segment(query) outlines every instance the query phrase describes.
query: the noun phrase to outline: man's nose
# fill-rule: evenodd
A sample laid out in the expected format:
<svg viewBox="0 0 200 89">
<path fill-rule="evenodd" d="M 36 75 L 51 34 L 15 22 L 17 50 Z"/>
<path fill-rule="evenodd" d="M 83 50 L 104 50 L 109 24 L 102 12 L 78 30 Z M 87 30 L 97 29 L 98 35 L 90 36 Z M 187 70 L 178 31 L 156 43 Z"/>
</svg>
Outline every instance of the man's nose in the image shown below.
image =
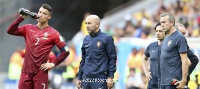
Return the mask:
<svg viewBox="0 0 200 89">
<path fill-rule="evenodd" d="M 162 25 L 161 23 L 161 27 L 164 27 L 163 23 Z"/>
<path fill-rule="evenodd" d="M 42 17 L 42 14 L 39 13 L 38 16 L 41 17 Z"/>
</svg>

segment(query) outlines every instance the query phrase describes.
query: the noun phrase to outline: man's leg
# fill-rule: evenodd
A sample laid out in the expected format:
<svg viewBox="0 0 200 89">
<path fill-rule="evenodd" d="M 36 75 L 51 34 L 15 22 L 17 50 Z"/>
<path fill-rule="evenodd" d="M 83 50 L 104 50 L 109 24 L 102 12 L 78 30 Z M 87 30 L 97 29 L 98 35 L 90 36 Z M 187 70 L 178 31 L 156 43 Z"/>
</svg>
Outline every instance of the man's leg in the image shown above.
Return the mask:
<svg viewBox="0 0 200 89">
<path fill-rule="evenodd" d="M 35 75 L 33 79 L 34 85 L 34 89 L 48 89 L 48 71 L 39 70 L 37 74 Z"/>
<path fill-rule="evenodd" d="M 26 74 L 28 73 L 21 73 L 20 80 L 19 79 L 18 89 L 33 89 L 33 86 L 32 75 Z"/>
</svg>

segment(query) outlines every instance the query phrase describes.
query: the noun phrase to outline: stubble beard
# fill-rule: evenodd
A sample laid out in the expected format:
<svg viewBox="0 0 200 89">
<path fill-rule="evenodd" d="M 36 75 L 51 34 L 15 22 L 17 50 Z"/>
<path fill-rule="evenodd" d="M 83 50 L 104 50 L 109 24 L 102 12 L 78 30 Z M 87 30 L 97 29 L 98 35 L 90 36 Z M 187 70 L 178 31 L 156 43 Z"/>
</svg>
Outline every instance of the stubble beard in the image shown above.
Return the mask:
<svg viewBox="0 0 200 89">
<path fill-rule="evenodd" d="M 157 39 L 160 41 L 161 42 L 165 39 L 163 38 Z"/>
<path fill-rule="evenodd" d="M 89 30 L 88 33 L 92 35 L 94 35 L 95 31 L 93 30 Z"/>
<path fill-rule="evenodd" d="M 169 34 L 169 29 L 164 32 L 167 34 Z"/>
</svg>

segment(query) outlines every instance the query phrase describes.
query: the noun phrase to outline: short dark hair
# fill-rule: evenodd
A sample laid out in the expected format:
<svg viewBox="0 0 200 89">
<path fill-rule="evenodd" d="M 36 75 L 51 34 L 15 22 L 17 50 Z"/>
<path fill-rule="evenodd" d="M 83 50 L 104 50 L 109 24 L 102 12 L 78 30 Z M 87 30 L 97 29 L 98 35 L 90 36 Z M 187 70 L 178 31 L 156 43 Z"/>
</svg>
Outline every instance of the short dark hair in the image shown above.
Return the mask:
<svg viewBox="0 0 200 89">
<path fill-rule="evenodd" d="M 44 7 L 43 8 L 48 10 L 50 13 L 51 16 L 53 14 L 53 10 L 51 6 L 47 4 L 44 4 L 40 7 Z"/>
<path fill-rule="evenodd" d="M 154 28 L 155 32 L 157 30 L 155 29 L 159 26 L 161 26 L 160 22 L 158 22 Z"/>
</svg>

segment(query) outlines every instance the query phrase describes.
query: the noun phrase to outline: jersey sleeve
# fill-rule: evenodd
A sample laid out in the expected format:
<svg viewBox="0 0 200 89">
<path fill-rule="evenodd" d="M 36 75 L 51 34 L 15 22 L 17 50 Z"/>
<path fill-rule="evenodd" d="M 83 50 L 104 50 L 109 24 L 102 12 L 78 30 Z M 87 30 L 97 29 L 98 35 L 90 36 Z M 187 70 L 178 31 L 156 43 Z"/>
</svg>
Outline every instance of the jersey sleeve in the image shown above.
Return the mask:
<svg viewBox="0 0 200 89">
<path fill-rule="evenodd" d="M 108 76 L 114 78 L 114 72 L 115 74 L 117 67 L 116 69 L 116 65 L 117 57 L 116 48 L 114 44 L 114 40 L 110 35 L 106 42 L 106 53 L 108 57 L 109 67 Z"/>
<path fill-rule="evenodd" d="M 54 42 L 56 46 L 60 49 L 66 46 L 66 44 L 62 36 L 57 32 L 56 31 Z"/>
<path fill-rule="evenodd" d="M 49 60 L 47 60 L 51 63 L 55 61 L 56 59 L 56 58 L 55 54 L 51 51 L 49 54 Z"/>
<path fill-rule="evenodd" d="M 24 20 L 20 15 L 16 20 L 12 22 L 12 23 L 9 27 L 7 31 L 8 34 L 19 36 L 24 36 L 26 33 L 26 28 L 30 25 L 26 24 L 28 25 L 19 26 L 19 24 Z"/>
<path fill-rule="evenodd" d="M 178 44 L 178 49 L 179 53 L 187 52 L 188 50 L 188 46 L 186 45 L 188 45 L 186 40 L 185 37 L 183 37 L 181 36 L 178 41 L 177 46 Z"/>
<path fill-rule="evenodd" d="M 21 36 L 25 36 L 26 34 L 27 27 L 31 26 L 29 24 L 25 24 L 27 25 L 19 26 L 17 31 L 15 31 L 14 35 Z"/>
<path fill-rule="evenodd" d="M 149 44 L 146 49 L 144 53 L 145 56 L 148 57 L 150 56 L 149 49 L 150 51 L 150 45 L 152 44 Z"/>
</svg>

